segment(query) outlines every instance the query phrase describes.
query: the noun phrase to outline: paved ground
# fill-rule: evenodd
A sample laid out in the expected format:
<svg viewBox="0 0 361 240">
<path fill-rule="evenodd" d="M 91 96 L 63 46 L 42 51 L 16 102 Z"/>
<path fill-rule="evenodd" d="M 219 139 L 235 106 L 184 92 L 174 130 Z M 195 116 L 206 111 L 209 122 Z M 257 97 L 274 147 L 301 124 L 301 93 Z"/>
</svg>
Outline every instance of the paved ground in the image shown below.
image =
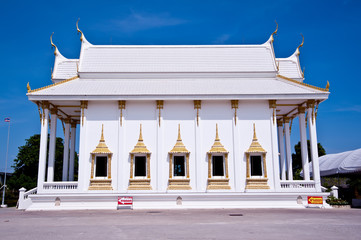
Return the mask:
<svg viewBox="0 0 361 240">
<path fill-rule="evenodd" d="M 0 239 L 37 239 L 101 239 L 105 240 L 114 239 L 279 239 L 303 239 L 361 239 L 361 210 L 357 209 L 342 210 L 338 209 L 237 209 L 231 210 L 227 209 L 211 210 L 149 210 L 79 211 L 70 211 L 26 212 L 9 208 L 0 210 Z"/>
</svg>

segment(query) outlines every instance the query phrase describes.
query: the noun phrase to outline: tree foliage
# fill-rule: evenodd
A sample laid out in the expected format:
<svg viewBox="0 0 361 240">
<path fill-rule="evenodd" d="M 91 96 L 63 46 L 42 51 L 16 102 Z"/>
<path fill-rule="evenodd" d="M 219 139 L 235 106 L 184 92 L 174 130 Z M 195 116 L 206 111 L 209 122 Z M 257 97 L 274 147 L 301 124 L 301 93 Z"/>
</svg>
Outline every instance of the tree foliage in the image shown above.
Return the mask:
<svg viewBox="0 0 361 240">
<path fill-rule="evenodd" d="M 14 172 L 12 176 L 8 182 L 8 187 L 11 189 L 17 190 L 22 187 L 23 187 L 29 190 L 37 186 L 38 167 L 39 161 L 40 135 L 36 134 L 27 139 L 25 145 L 19 147 L 19 151 L 12 167 L 14 168 Z M 54 181 L 61 181 L 62 177 L 62 173 L 63 151 L 64 150 L 62 138 L 56 138 L 56 144 L 54 170 Z M 75 165 L 77 165 L 77 154 L 75 154 Z M 48 156 L 49 143 L 46 156 Z M 49 142 L 49 135 L 48 137 L 48 144 Z M 74 168 L 77 169 L 77 167 Z"/>
<path fill-rule="evenodd" d="M 292 154 L 292 161 L 293 169 L 295 170 L 302 169 L 302 165 L 301 148 L 301 144 L 299 141 L 294 147 L 295 153 Z M 319 143 L 317 144 L 318 148 L 318 155 L 319 157 L 327 154 L 321 143 Z M 311 153 L 310 144 L 310 140 L 307 140 L 308 158 L 309 162 L 310 161 L 312 160 Z"/>
</svg>

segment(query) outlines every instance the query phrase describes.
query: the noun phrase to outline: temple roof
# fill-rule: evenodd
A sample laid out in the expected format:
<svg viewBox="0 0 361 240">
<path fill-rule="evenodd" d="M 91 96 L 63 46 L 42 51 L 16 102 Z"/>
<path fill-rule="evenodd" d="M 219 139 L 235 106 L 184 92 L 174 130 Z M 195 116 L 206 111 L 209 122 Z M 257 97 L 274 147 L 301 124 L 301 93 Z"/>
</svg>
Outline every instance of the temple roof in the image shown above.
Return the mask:
<svg viewBox="0 0 361 240">
<path fill-rule="evenodd" d="M 270 44 L 252 45 L 169 45 L 146 46 L 116 45 L 111 46 L 107 45 L 89 45 L 82 49 L 80 60 L 79 72 L 90 73 L 136 73 L 143 72 L 147 73 L 154 72 L 168 72 L 172 73 L 187 72 L 277 72 L 272 49 Z"/>
<path fill-rule="evenodd" d="M 105 79 L 96 80 L 75 78 L 69 81 L 65 81 L 36 90 L 31 90 L 28 94 L 30 100 L 38 100 L 44 97 L 53 97 L 57 99 L 64 98 L 64 100 L 78 99 L 79 95 L 83 98 L 102 97 L 120 97 L 124 99 L 130 99 L 136 97 L 141 100 L 141 96 L 147 99 L 158 96 L 166 98 L 188 97 L 197 96 L 197 98 L 216 97 L 246 98 L 263 97 L 270 99 L 271 95 L 275 97 L 287 99 L 291 95 L 297 95 L 301 98 L 308 98 L 310 97 L 326 99 L 329 93 L 324 89 L 313 87 L 297 81 L 280 76 L 272 78 L 204 78 L 170 79 L 123 79 L 119 80 Z"/>
</svg>

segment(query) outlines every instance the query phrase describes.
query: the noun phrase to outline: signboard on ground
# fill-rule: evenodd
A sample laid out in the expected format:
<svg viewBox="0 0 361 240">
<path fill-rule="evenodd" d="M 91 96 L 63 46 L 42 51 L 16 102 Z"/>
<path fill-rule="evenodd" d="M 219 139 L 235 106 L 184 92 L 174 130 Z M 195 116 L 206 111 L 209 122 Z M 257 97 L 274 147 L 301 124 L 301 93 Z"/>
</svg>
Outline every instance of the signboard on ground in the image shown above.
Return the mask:
<svg viewBox="0 0 361 240">
<path fill-rule="evenodd" d="M 125 196 L 118 196 L 118 200 L 117 209 L 132 209 L 133 203 L 133 197 Z"/>
<path fill-rule="evenodd" d="M 319 196 L 309 196 L 307 197 L 308 201 L 308 204 L 315 204 L 322 205 L 323 203 L 323 197 Z"/>
</svg>

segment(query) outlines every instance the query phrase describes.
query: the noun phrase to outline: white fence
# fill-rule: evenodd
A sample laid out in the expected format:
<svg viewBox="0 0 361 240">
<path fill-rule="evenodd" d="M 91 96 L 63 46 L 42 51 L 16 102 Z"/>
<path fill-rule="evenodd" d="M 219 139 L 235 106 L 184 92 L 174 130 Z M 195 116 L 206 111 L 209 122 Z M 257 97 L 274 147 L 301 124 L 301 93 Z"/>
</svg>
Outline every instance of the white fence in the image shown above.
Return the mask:
<svg viewBox="0 0 361 240">
<path fill-rule="evenodd" d="M 289 180 L 285 181 L 282 181 L 280 182 L 282 191 L 293 192 L 316 191 L 315 184 L 315 182 L 314 181 L 296 180 Z"/>
<path fill-rule="evenodd" d="M 68 191 L 77 190 L 78 188 L 78 182 L 44 182 L 43 186 L 43 190 L 47 192 L 59 192 L 63 191 L 67 192 Z"/>
</svg>

